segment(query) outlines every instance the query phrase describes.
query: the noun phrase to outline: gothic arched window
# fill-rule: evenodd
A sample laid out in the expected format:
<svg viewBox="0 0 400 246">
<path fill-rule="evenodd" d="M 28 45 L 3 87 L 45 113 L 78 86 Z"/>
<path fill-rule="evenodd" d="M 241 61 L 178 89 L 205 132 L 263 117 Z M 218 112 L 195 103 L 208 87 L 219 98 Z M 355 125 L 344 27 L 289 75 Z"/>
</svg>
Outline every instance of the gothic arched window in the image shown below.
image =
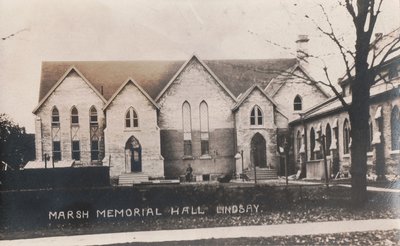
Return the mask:
<svg viewBox="0 0 400 246">
<path fill-rule="evenodd" d="M 52 126 L 59 126 L 60 124 L 60 117 L 59 112 L 57 108 L 58 107 L 54 107 L 52 111 L 52 116 L 51 118 L 52 122 Z"/>
<path fill-rule="evenodd" d="M 252 108 L 250 118 L 250 125 L 263 125 L 263 117 L 261 109 L 257 105 Z"/>
<path fill-rule="evenodd" d="M 204 101 L 203 100 L 200 104 L 200 128 L 201 148 L 201 154 L 204 155 L 208 155 L 209 153 L 209 123 L 208 110 L 208 106 L 206 102 Z"/>
<path fill-rule="evenodd" d="M 71 110 L 71 123 L 72 125 L 76 125 L 79 124 L 79 117 L 77 108 L 74 105 Z"/>
<path fill-rule="evenodd" d="M 90 109 L 90 124 L 91 126 L 96 125 L 98 125 L 98 117 L 96 108 L 93 105 Z"/>
<path fill-rule="evenodd" d="M 293 107 L 295 111 L 301 111 L 302 109 L 302 100 L 300 96 L 298 95 L 296 95 L 296 97 L 294 99 Z"/>
<path fill-rule="evenodd" d="M 138 116 L 136 112 L 133 108 L 134 107 L 130 107 L 127 111 L 125 117 L 125 127 L 128 128 L 134 128 L 138 127 Z"/>
<path fill-rule="evenodd" d="M 350 143 L 350 127 L 349 123 L 347 119 L 345 119 L 343 126 L 343 144 L 344 154 L 348 154 L 349 153 Z"/>
<path fill-rule="evenodd" d="M 190 104 L 186 101 L 185 101 L 182 106 L 182 119 L 184 143 L 184 156 L 191 156 L 192 154 L 192 141 L 191 130 L 192 132 L 191 125 L 191 109 Z"/>
</svg>

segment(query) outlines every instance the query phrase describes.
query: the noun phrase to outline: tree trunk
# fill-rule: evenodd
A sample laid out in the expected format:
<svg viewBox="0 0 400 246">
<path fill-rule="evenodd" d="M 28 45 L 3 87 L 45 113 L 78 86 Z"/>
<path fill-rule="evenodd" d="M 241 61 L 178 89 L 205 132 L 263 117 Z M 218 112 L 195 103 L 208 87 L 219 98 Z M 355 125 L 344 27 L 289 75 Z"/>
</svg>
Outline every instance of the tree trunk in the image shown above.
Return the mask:
<svg viewBox="0 0 400 246">
<path fill-rule="evenodd" d="M 352 187 L 351 191 L 352 205 L 355 207 L 361 207 L 366 203 L 367 199 L 366 183 L 367 165 L 368 136 L 369 132 L 369 127 L 368 123 L 369 117 L 369 84 L 371 79 L 370 76 L 363 76 L 355 79 L 352 89 L 352 103 L 349 109 L 349 114 L 351 126 L 351 134 L 352 142 L 351 149 L 351 167 L 350 171 L 351 175 L 351 183 Z M 363 73 L 361 74 L 367 75 L 367 73 Z"/>
</svg>

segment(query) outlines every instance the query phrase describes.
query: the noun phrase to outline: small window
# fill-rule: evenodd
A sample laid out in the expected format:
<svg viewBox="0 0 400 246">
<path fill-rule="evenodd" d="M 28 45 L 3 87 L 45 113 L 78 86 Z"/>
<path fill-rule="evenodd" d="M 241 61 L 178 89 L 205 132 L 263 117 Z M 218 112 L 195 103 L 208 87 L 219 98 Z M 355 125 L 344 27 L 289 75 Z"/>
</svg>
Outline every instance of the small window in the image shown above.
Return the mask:
<svg viewBox="0 0 400 246">
<path fill-rule="evenodd" d="M 263 125 L 263 117 L 261 109 L 257 106 L 254 106 L 252 110 L 251 109 L 250 121 L 250 125 Z"/>
<path fill-rule="evenodd" d="M 75 160 L 80 160 L 80 142 L 79 140 L 75 140 L 73 141 L 72 142 L 72 159 Z"/>
<path fill-rule="evenodd" d="M 368 147 L 367 151 L 370 152 L 374 151 L 373 150 L 372 139 L 373 141 L 373 128 L 372 124 L 371 117 L 369 119 L 369 124 L 368 139 Z"/>
<path fill-rule="evenodd" d="M 344 154 L 348 154 L 350 149 L 350 127 L 347 119 L 346 119 L 343 126 L 343 144 Z"/>
<path fill-rule="evenodd" d="M 315 137 L 315 133 L 314 128 L 311 128 L 310 133 L 310 160 L 315 160 L 316 156 L 314 151 L 315 147 L 315 141 L 316 141 Z"/>
<path fill-rule="evenodd" d="M 61 148 L 60 141 L 53 141 L 53 160 L 56 161 L 60 161 L 61 159 Z"/>
<path fill-rule="evenodd" d="M 184 156 L 191 156 L 192 154 L 192 145 L 191 140 L 184 140 Z"/>
<path fill-rule="evenodd" d="M 71 111 L 71 124 L 75 125 L 79 124 L 79 120 L 78 109 L 77 111 L 76 107 L 73 107 Z"/>
<path fill-rule="evenodd" d="M 400 150 L 400 112 L 398 107 L 396 106 L 392 109 L 391 116 L 391 149 L 394 150 Z"/>
<path fill-rule="evenodd" d="M 99 141 L 97 140 L 92 140 L 91 143 L 91 159 L 92 161 L 96 161 L 99 160 Z"/>
<path fill-rule="evenodd" d="M 60 118 L 58 109 L 55 106 L 52 111 L 52 126 L 54 127 L 58 127 L 60 124 Z"/>
<path fill-rule="evenodd" d="M 137 128 L 138 126 L 138 116 L 136 112 L 133 108 L 134 107 L 130 107 L 127 112 L 126 114 L 125 121 L 125 126 L 126 128 L 130 128 L 132 127 Z"/>
<path fill-rule="evenodd" d="M 93 105 L 90 110 L 90 124 L 91 126 L 95 126 L 98 125 L 98 117 L 96 108 Z"/>
<path fill-rule="evenodd" d="M 302 100 L 300 96 L 299 95 L 295 95 L 297 96 L 294 99 L 294 110 L 297 111 L 301 111 L 302 109 Z"/>
</svg>

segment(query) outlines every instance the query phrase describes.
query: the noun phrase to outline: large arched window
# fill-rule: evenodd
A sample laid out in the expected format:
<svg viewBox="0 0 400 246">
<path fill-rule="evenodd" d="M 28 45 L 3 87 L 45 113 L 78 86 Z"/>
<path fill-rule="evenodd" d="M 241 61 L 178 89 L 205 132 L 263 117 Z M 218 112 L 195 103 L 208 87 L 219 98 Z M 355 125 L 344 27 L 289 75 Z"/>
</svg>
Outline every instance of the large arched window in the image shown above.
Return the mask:
<svg viewBox="0 0 400 246">
<path fill-rule="evenodd" d="M 76 125 L 79 124 L 79 116 L 77 108 L 74 105 L 71 110 L 71 123 L 72 125 Z"/>
<path fill-rule="evenodd" d="M 58 107 L 54 107 L 52 110 L 52 115 L 51 119 L 52 121 L 52 125 L 53 127 L 57 126 L 57 128 L 60 124 L 60 117 L 59 112 L 57 108 Z"/>
<path fill-rule="evenodd" d="M 127 111 L 125 117 L 125 127 L 128 128 L 134 128 L 138 127 L 138 116 L 136 112 L 133 108 L 134 107 L 130 107 Z"/>
<path fill-rule="evenodd" d="M 200 103 L 200 128 L 201 148 L 201 154 L 204 155 L 208 155 L 209 153 L 209 123 L 208 110 L 208 106 L 206 102 L 204 101 Z"/>
<path fill-rule="evenodd" d="M 294 97 L 294 101 L 293 106 L 295 111 L 301 111 L 302 109 L 302 100 L 300 96 L 299 95 L 296 95 L 295 99 Z"/>
<path fill-rule="evenodd" d="M 315 133 L 314 128 L 311 128 L 310 133 L 310 160 L 314 160 L 315 158 L 315 151 L 314 153 L 315 145 Z"/>
<path fill-rule="evenodd" d="M 392 150 L 400 150 L 400 115 L 399 108 L 396 106 L 394 106 L 391 113 L 391 146 Z"/>
<path fill-rule="evenodd" d="M 100 133 L 98 121 L 98 116 L 96 108 L 93 105 L 90 109 L 89 113 L 90 125 L 90 144 L 91 150 L 90 148 L 92 162 L 96 162 L 101 158 L 99 157 L 100 151 Z"/>
<path fill-rule="evenodd" d="M 343 126 L 343 146 L 344 154 L 348 154 L 349 153 L 350 143 L 350 127 L 349 123 L 347 119 L 345 119 Z"/>
<path fill-rule="evenodd" d="M 256 106 L 254 106 L 251 111 L 250 120 L 250 125 L 263 125 L 263 115 L 261 110 L 260 107 Z"/>
<path fill-rule="evenodd" d="M 90 109 L 90 124 L 91 126 L 98 125 L 98 116 L 96 108 L 93 105 Z"/>
<path fill-rule="evenodd" d="M 186 101 L 185 101 L 182 106 L 182 117 L 184 144 L 184 156 L 191 156 L 192 154 L 192 138 L 191 133 L 192 129 L 191 124 L 191 109 L 190 104 Z"/>
</svg>

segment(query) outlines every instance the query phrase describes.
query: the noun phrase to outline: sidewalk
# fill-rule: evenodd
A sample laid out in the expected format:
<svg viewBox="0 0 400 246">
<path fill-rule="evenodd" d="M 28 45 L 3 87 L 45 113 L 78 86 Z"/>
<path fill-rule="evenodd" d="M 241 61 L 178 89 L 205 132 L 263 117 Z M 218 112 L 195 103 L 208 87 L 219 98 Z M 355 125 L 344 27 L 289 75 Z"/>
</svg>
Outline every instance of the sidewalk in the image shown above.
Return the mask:
<svg viewBox="0 0 400 246">
<path fill-rule="evenodd" d="M 168 230 L 133 232 L 82 235 L 53 237 L 30 239 L 10 240 L 0 241 L 2 246 L 25 245 L 33 246 L 40 245 L 55 245 L 59 246 L 68 245 L 95 245 L 116 244 L 134 242 L 158 242 L 187 240 L 216 239 L 230 238 L 251 237 L 291 236 L 298 235 L 312 235 L 334 233 L 356 232 L 367 231 L 400 229 L 400 219 L 377 219 L 373 220 L 361 220 L 345 221 L 323 222 L 296 224 L 288 224 L 272 225 L 229 227 L 206 228 L 179 230 Z"/>
</svg>

